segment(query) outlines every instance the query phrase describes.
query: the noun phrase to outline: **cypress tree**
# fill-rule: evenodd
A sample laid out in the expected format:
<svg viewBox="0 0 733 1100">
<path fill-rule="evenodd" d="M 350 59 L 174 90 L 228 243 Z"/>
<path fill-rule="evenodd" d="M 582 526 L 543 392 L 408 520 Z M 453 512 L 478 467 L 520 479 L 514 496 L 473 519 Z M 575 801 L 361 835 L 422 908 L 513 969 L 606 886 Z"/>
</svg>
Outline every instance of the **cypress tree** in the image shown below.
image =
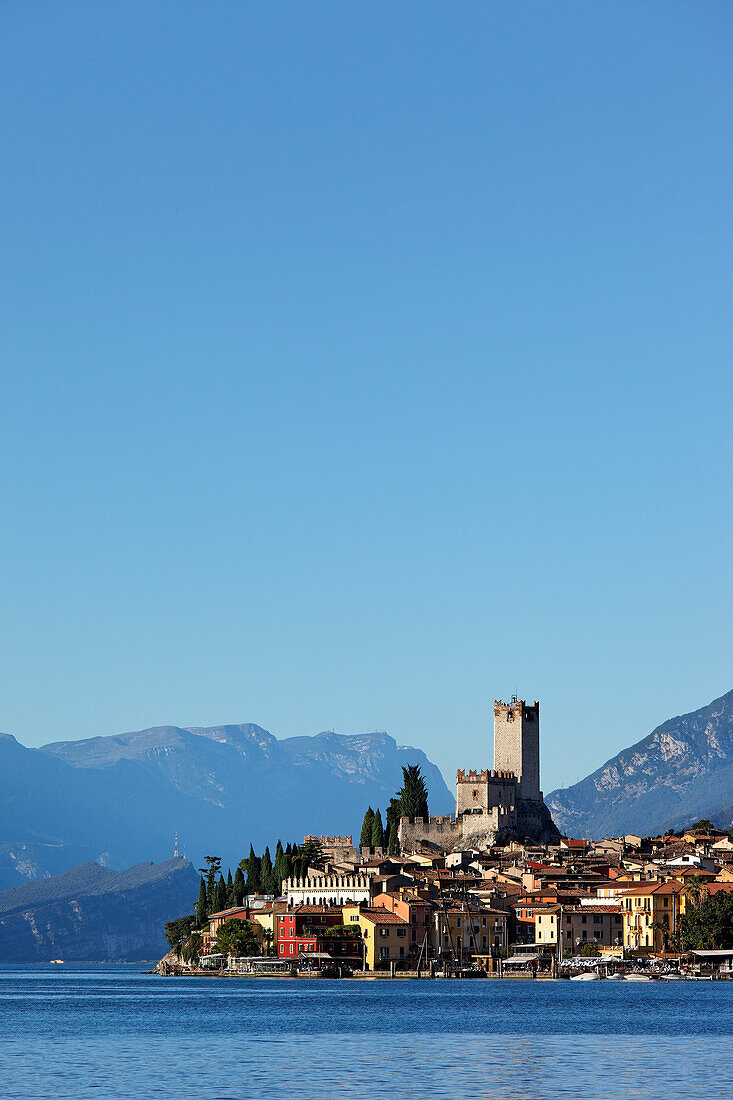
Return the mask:
<svg viewBox="0 0 733 1100">
<path fill-rule="evenodd" d="M 241 906 L 246 892 L 246 886 L 243 872 L 241 866 L 238 866 L 235 873 L 232 890 L 233 898 L 233 905 Z"/>
<path fill-rule="evenodd" d="M 427 789 L 419 765 L 410 765 L 403 768 L 403 786 L 398 794 L 404 814 L 414 821 L 416 817 L 428 818 L 428 798 Z"/>
<path fill-rule="evenodd" d="M 374 819 L 374 812 L 370 805 L 364 816 L 361 832 L 360 841 L 360 848 L 371 847 L 372 843 L 372 835 Z"/>
<path fill-rule="evenodd" d="M 208 919 L 208 915 L 206 885 L 202 874 L 200 881 L 199 895 L 196 908 L 196 926 L 201 927 L 206 926 Z"/>
<path fill-rule="evenodd" d="M 394 820 L 389 828 L 388 851 L 389 856 L 398 854 L 398 829 L 397 824 Z"/>
<path fill-rule="evenodd" d="M 273 893 L 272 884 L 273 886 L 273 867 L 269 850 L 267 845 L 260 861 L 260 887 L 263 893 Z"/>
<path fill-rule="evenodd" d="M 375 848 L 384 846 L 384 832 L 380 810 L 377 809 L 373 817 L 371 840 L 371 846 Z"/>
<path fill-rule="evenodd" d="M 213 912 L 222 912 L 227 906 L 227 890 L 225 882 L 221 873 L 213 891 Z"/>
<path fill-rule="evenodd" d="M 252 845 L 250 845 L 250 853 L 247 862 L 247 892 L 251 897 L 258 893 L 260 889 L 260 860 L 255 853 Z"/>
</svg>

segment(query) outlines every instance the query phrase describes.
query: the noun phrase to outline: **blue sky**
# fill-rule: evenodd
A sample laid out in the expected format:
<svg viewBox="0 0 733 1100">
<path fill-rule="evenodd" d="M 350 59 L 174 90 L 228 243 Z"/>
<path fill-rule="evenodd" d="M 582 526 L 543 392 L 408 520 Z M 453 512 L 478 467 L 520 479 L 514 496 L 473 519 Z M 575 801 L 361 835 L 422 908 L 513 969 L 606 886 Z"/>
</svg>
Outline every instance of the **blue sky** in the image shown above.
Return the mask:
<svg viewBox="0 0 733 1100">
<path fill-rule="evenodd" d="M 278 735 L 382 729 L 427 751 L 445 771 L 491 763 L 491 701 L 517 691 L 542 703 L 543 789 L 574 781 L 668 717 L 699 706 L 733 687 L 731 557 L 732 10 L 727 3 L 253 4 L 154 2 L 47 4 L 16 0 L 0 11 L 3 171 L 0 552 L 0 728 L 29 744 L 170 724 L 255 721 Z"/>
</svg>

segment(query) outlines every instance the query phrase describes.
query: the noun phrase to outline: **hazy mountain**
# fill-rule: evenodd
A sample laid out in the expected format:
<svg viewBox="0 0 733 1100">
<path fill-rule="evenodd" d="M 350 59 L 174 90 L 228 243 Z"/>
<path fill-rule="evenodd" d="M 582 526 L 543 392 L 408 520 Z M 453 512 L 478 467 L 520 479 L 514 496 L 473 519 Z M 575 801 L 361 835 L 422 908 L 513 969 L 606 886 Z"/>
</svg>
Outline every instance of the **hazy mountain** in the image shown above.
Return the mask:
<svg viewBox="0 0 733 1100">
<path fill-rule="evenodd" d="M 57 876 L 40 879 L 0 893 L 0 961 L 46 961 L 59 958 L 69 961 L 126 960 L 157 960 L 167 949 L 163 934 L 164 923 L 192 910 L 198 887 L 199 877 L 188 860 L 178 859 L 157 864 L 145 863 L 120 872 L 89 862 Z"/>
<path fill-rule="evenodd" d="M 253 843 L 258 850 L 278 840 L 301 840 L 304 832 L 358 832 L 366 805 L 384 807 L 402 782 L 402 765 L 419 763 L 427 779 L 432 811 L 449 812 L 454 803 L 439 771 L 418 749 L 401 747 L 385 732 L 350 737 L 330 733 L 279 740 L 257 725 L 230 725 L 207 728 L 160 727 L 123 735 L 47 745 L 42 749 L 27 749 L 10 736 L 0 736 L 0 888 L 43 875 L 55 874 L 88 859 L 118 868 L 147 859 L 161 860 L 171 854 L 175 830 L 197 864 L 205 854 L 220 854 L 233 867 Z"/>
<path fill-rule="evenodd" d="M 559 828 L 568 835 L 594 837 L 631 832 L 649 835 L 706 817 L 721 825 L 730 825 L 733 809 L 733 696 L 732 691 L 707 706 L 691 713 L 668 720 L 642 740 L 617 755 L 588 777 L 571 787 L 554 791 L 545 799 Z"/>
</svg>

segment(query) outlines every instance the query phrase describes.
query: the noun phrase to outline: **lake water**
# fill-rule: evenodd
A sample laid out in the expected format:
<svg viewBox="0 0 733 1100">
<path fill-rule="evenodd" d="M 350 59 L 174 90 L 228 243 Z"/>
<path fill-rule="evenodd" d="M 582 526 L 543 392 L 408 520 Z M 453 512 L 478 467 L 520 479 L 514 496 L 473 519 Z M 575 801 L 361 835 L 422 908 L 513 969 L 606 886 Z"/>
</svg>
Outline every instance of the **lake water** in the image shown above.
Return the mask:
<svg viewBox="0 0 733 1100">
<path fill-rule="evenodd" d="M 0 1096 L 5 1100 L 125 1097 L 208 1100 L 373 1098 L 434 1097 L 497 1100 L 556 1100 L 560 1098 L 732 1098 L 733 982 L 648 984 L 508 981 L 393 982 L 172 979 L 141 975 L 135 966 L 0 967 Z"/>
</svg>

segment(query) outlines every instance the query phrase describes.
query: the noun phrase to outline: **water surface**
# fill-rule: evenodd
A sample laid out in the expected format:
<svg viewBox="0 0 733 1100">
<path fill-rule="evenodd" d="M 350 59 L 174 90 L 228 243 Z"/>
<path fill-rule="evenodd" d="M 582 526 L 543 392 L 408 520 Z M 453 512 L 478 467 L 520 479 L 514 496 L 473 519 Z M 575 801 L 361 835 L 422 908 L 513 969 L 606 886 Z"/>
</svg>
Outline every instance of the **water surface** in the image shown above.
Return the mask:
<svg viewBox="0 0 733 1100">
<path fill-rule="evenodd" d="M 557 1098 L 733 1098 L 729 1061 L 733 1023 L 733 983 L 590 983 L 510 981 L 333 982 L 262 979 L 165 979 L 141 974 L 136 967 L 112 966 L 0 967 L 0 1094 L 4 1099 L 142 1097 L 208 1100 L 247 1100 L 265 1097 L 306 1100 L 454 1097 L 469 1100 L 553 1100 Z"/>
</svg>

